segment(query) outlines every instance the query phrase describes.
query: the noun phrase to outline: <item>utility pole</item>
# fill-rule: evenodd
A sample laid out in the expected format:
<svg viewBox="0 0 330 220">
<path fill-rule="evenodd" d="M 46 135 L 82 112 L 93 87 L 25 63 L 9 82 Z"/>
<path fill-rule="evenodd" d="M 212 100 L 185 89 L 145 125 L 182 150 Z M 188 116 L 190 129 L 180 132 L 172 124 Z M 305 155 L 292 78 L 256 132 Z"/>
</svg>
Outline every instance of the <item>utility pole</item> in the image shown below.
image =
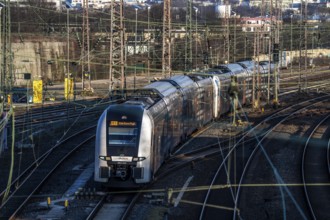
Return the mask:
<svg viewBox="0 0 330 220">
<path fill-rule="evenodd" d="M 293 14 L 290 15 L 291 20 L 290 27 L 290 74 L 292 77 L 293 68 L 292 70 L 293 66 L 293 28 L 292 30 L 293 22 Z"/>
<path fill-rule="evenodd" d="M 256 86 L 255 83 L 256 80 L 255 79 L 257 68 L 259 69 L 259 63 L 257 63 L 256 58 L 256 48 L 257 42 L 256 33 L 254 29 L 254 38 L 253 47 L 254 67 L 252 77 L 252 104 L 255 109 L 256 102 L 255 97 Z"/>
<path fill-rule="evenodd" d="M 303 18 L 303 0 L 301 0 L 300 16 L 300 20 L 299 37 L 299 76 L 298 87 L 298 91 L 301 92 L 301 75 L 302 67 L 301 63 L 302 53 L 302 34 Z"/>
<path fill-rule="evenodd" d="M 236 51 L 237 53 L 236 48 L 236 18 L 237 14 L 235 12 L 234 14 L 234 46 L 233 44 L 234 50 L 233 61 L 236 62 L 236 55 L 237 57 Z"/>
<path fill-rule="evenodd" d="M 206 45 L 206 51 L 203 55 L 203 57 L 204 69 L 208 69 L 210 67 L 210 63 L 212 66 L 212 48 L 209 41 L 209 29 L 206 25 L 205 27 L 205 36 L 204 34 Z"/>
<path fill-rule="evenodd" d="M 91 89 L 91 81 L 90 62 L 90 42 L 89 33 L 90 29 L 89 24 L 89 17 L 88 13 L 89 9 L 88 0 L 83 0 L 83 25 L 82 29 L 83 33 L 82 40 L 83 41 L 82 46 L 81 58 L 82 66 L 82 91 L 86 90 L 90 91 Z M 88 80 L 88 84 L 86 87 L 85 82 L 85 76 Z"/>
<path fill-rule="evenodd" d="M 3 7 L 3 33 L 2 40 L 2 60 L 1 65 L 2 63 L 1 82 L 1 92 L 3 92 L 5 97 L 11 93 L 11 91 L 13 83 L 13 78 L 12 74 L 13 62 L 12 64 L 13 58 L 11 44 L 11 23 L 10 16 L 11 18 L 10 11 L 10 0 L 6 0 L 4 3 L 5 7 Z"/>
<path fill-rule="evenodd" d="M 260 28 L 258 25 L 257 29 L 256 44 L 256 50 L 257 62 L 258 66 L 257 71 L 256 86 L 257 94 L 256 92 L 257 97 L 255 103 L 255 108 L 258 109 L 260 105 L 261 90 L 260 73 L 260 64 L 259 66 L 260 60 Z"/>
<path fill-rule="evenodd" d="M 273 32 L 273 1 L 271 0 L 270 3 L 270 21 L 269 38 L 268 53 L 269 59 L 268 68 L 267 87 L 267 101 L 268 105 L 270 103 L 270 99 L 271 77 L 271 64 L 272 56 Z"/>
<path fill-rule="evenodd" d="M 227 63 L 231 62 L 230 61 L 230 30 L 229 13 L 230 13 L 229 9 L 229 5 L 228 0 L 227 0 L 225 4 L 225 17 L 226 33 L 226 38 L 227 52 L 226 50 L 227 56 Z"/>
<path fill-rule="evenodd" d="M 198 41 L 198 30 L 197 32 L 198 28 L 197 18 L 198 12 L 198 8 L 194 7 L 195 9 L 195 17 L 196 15 L 195 20 L 195 68 L 197 71 L 198 61 L 198 53 L 197 51 L 198 47 L 197 49 Z"/>
<path fill-rule="evenodd" d="M 164 78 L 171 77 L 171 28 L 171 0 L 164 0 L 163 17 L 163 35 L 162 54 L 162 74 Z"/>
<path fill-rule="evenodd" d="M 191 71 L 192 69 L 192 7 L 191 0 L 187 0 L 187 4 L 186 17 L 186 27 L 187 31 L 185 37 L 185 48 L 186 52 L 185 57 L 185 71 Z"/>
<path fill-rule="evenodd" d="M 244 59 L 248 58 L 247 57 L 247 47 L 248 39 L 246 33 L 246 31 L 244 31 Z"/>
<path fill-rule="evenodd" d="M 148 53 L 147 66 L 148 70 L 147 68 L 148 81 L 148 85 L 150 82 L 150 59 L 151 61 L 150 52 L 150 44 L 151 38 L 150 23 L 150 8 L 152 7 L 148 6 L 147 11 L 148 9 L 148 20 L 147 18 L 148 22 L 147 26 L 148 32 L 148 39 L 147 43 Z"/>
<path fill-rule="evenodd" d="M 110 13 L 111 18 L 110 25 L 110 44 L 109 67 L 109 92 L 111 92 L 113 88 L 112 89 L 113 81 L 113 77 L 120 77 L 121 87 L 122 91 L 126 86 L 126 80 L 124 72 L 125 62 L 125 34 L 123 22 L 124 17 L 123 16 L 123 4 L 124 6 L 123 0 L 118 1 L 114 0 L 111 0 Z"/>
<path fill-rule="evenodd" d="M 271 44 L 272 46 L 272 32 L 271 27 L 269 31 L 268 40 L 268 60 L 269 60 L 268 64 L 268 68 L 267 83 L 267 104 L 271 103 L 270 102 L 270 90 L 271 84 L 270 86 L 271 80 L 270 81 L 271 77 L 271 57 L 272 53 L 271 52 L 272 48 Z M 272 23 L 271 21 L 270 23 Z M 272 20 L 272 17 L 271 18 Z"/>
<path fill-rule="evenodd" d="M 273 50 L 274 56 L 275 67 L 274 76 L 274 84 L 275 82 L 274 91 L 274 104 L 278 105 L 278 76 L 280 72 L 280 67 L 279 62 L 281 58 L 280 55 L 281 54 L 279 51 L 279 39 L 280 31 L 279 33 L 280 27 L 280 21 L 282 21 L 281 18 L 280 14 L 281 9 L 278 4 L 278 0 L 276 0 L 276 16 L 275 35 L 275 41 Z M 280 5 L 281 7 L 281 4 Z"/>
<path fill-rule="evenodd" d="M 264 22 L 262 25 L 261 23 L 262 27 L 265 25 L 264 18 L 265 20 L 265 0 L 262 0 L 261 5 L 261 15 L 262 21 L 260 22 Z M 265 47 L 264 40 L 264 28 L 262 28 L 261 31 L 260 35 L 261 34 L 262 35 L 261 38 L 262 42 L 261 46 L 262 46 L 260 49 L 260 51 L 264 52 Z"/>
<path fill-rule="evenodd" d="M 308 59 L 307 61 L 308 56 L 307 51 L 307 21 L 308 19 L 307 14 L 307 10 L 308 2 L 309 1 L 305 0 L 305 4 L 304 19 L 304 36 L 305 52 L 305 72 L 304 76 L 305 74 L 304 81 L 304 89 L 307 89 L 307 65 Z"/>
<path fill-rule="evenodd" d="M 134 55 L 138 54 L 137 53 L 137 20 L 138 8 L 135 8 L 135 32 L 134 37 L 135 35 L 134 46 Z M 134 69 L 134 81 L 133 85 L 134 85 L 133 87 L 135 91 L 136 88 L 136 79 L 137 69 L 136 64 L 135 62 Z"/>
</svg>

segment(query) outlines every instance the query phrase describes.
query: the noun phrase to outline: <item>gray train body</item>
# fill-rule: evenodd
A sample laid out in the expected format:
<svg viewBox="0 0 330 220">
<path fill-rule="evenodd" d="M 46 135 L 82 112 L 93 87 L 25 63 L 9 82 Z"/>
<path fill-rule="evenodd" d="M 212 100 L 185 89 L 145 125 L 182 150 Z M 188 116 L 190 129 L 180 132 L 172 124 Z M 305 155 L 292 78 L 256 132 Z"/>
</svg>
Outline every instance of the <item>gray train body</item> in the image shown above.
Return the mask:
<svg viewBox="0 0 330 220">
<path fill-rule="evenodd" d="M 140 186 L 151 182 L 155 173 L 177 145 L 185 140 L 194 131 L 200 128 L 212 120 L 219 118 L 221 114 L 229 111 L 231 105 L 228 91 L 232 75 L 237 77 L 239 84 L 239 100 L 244 104 L 250 96 L 251 90 L 250 86 L 251 74 L 242 67 L 241 72 L 213 74 L 198 73 L 189 75 L 179 75 L 166 79 L 154 82 L 137 91 L 136 94 L 123 103 L 110 105 L 103 113 L 99 119 L 96 134 L 94 180 L 110 187 L 116 187 L 127 188 Z"/>
</svg>

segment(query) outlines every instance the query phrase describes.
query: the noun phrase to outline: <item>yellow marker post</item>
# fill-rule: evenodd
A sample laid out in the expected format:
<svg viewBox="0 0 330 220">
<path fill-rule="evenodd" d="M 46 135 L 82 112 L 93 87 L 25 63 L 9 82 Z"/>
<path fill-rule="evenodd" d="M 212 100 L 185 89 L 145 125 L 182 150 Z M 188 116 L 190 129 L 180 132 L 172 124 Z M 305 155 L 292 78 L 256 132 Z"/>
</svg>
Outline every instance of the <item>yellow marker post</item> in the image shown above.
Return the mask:
<svg viewBox="0 0 330 220">
<path fill-rule="evenodd" d="M 64 204 L 66 211 L 68 210 L 68 206 L 69 204 L 67 198 L 64 203 Z"/>
<path fill-rule="evenodd" d="M 11 95 L 9 94 L 7 96 L 7 100 L 9 106 L 11 103 Z"/>
<path fill-rule="evenodd" d="M 170 205 L 171 204 L 171 200 L 173 192 L 173 189 L 171 188 L 169 188 L 167 194 L 167 204 Z"/>
<path fill-rule="evenodd" d="M 73 78 L 69 77 L 70 78 L 65 78 L 64 87 L 64 96 L 66 97 L 63 97 L 67 100 L 73 99 L 74 91 L 74 87 Z"/>
<path fill-rule="evenodd" d="M 51 202 L 51 198 L 49 196 L 47 199 L 47 204 L 48 208 L 50 208 Z"/>
<path fill-rule="evenodd" d="M 42 103 L 43 99 L 43 81 L 41 80 L 34 80 L 33 83 L 33 103 Z"/>
</svg>

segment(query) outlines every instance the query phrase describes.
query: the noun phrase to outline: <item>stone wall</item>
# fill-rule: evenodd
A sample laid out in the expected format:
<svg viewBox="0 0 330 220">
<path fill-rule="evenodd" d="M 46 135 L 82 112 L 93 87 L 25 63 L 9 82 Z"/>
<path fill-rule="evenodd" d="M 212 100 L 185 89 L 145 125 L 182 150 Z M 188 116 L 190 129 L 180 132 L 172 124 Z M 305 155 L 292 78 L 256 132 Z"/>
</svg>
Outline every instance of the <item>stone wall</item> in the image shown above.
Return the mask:
<svg viewBox="0 0 330 220">
<path fill-rule="evenodd" d="M 67 71 L 67 64 L 66 60 L 67 46 L 66 42 L 25 42 L 21 43 L 12 43 L 13 61 L 13 72 L 15 79 L 15 85 L 19 85 L 27 82 L 24 82 L 24 73 L 31 73 L 31 79 L 35 79 L 39 78 L 48 79 L 53 80 L 51 81 L 63 80 L 64 75 Z"/>
</svg>

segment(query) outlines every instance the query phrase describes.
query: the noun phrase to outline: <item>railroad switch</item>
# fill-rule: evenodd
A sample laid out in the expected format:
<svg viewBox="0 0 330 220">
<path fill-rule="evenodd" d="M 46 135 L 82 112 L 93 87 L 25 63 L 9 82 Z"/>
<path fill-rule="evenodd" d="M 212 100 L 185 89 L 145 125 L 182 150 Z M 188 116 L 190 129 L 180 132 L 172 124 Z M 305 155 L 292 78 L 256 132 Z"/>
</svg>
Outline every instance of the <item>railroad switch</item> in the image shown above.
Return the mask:
<svg viewBox="0 0 330 220">
<path fill-rule="evenodd" d="M 161 192 L 157 193 L 155 192 L 150 194 L 144 195 L 144 197 L 149 199 L 149 203 L 152 204 L 163 204 L 165 199 L 164 200 L 165 196 L 165 192 Z"/>
<path fill-rule="evenodd" d="M 152 204 L 161 204 L 166 206 L 170 206 L 172 202 L 173 189 L 172 188 L 168 188 L 163 192 L 155 192 L 150 194 L 144 195 L 144 197 L 149 199 L 149 203 Z"/>
<path fill-rule="evenodd" d="M 82 198 L 87 199 L 85 198 L 89 199 L 93 199 L 96 194 L 96 191 L 94 187 L 92 191 L 91 188 L 86 189 L 82 188 L 79 188 L 75 193 L 75 199 L 80 199 Z"/>
</svg>

